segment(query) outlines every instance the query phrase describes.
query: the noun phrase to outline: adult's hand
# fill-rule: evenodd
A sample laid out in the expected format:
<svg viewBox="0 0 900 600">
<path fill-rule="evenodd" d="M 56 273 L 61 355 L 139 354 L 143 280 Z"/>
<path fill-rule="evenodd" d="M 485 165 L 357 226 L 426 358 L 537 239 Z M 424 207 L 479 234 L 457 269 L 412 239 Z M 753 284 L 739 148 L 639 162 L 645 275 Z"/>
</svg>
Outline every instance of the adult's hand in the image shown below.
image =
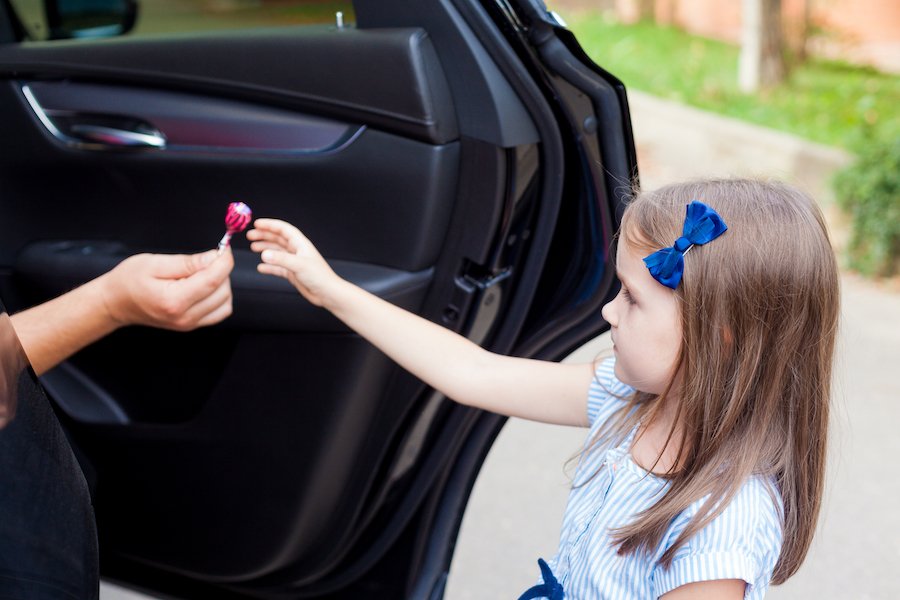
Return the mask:
<svg viewBox="0 0 900 600">
<path fill-rule="evenodd" d="M 81 349 L 117 329 L 127 325 L 145 325 L 180 331 L 185 331 L 222 321 L 232 313 L 232 295 L 229 276 L 234 264 L 230 249 L 219 255 L 214 251 L 190 255 L 171 255 L 143 254 L 130 257 L 109 272 L 59 297 L 12 316 L 12 322 L 22 346 L 36 373 L 40 375 Z"/>
<path fill-rule="evenodd" d="M 234 265 L 233 256 L 229 248 L 220 255 L 214 250 L 198 254 L 184 255 L 141 254 L 130 257 L 102 277 L 104 305 L 113 321 L 119 325 L 144 325 L 179 331 L 186 331 L 220 322 L 232 314 L 232 294 L 229 277 Z"/>
</svg>

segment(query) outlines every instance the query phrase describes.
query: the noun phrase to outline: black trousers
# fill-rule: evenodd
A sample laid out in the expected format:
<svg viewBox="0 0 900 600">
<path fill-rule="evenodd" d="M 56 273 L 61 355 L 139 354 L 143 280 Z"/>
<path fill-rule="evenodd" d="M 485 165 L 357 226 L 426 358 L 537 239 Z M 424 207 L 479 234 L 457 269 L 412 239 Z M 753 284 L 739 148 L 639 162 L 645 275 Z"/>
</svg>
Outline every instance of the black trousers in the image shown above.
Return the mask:
<svg viewBox="0 0 900 600">
<path fill-rule="evenodd" d="M 11 408 L 15 413 L 0 430 L 0 600 L 97 599 L 99 594 L 98 556 L 95 521 L 88 489 L 82 472 L 46 396 L 28 367 L 0 383 L 0 393 L 4 393 L 7 411 Z"/>
</svg>

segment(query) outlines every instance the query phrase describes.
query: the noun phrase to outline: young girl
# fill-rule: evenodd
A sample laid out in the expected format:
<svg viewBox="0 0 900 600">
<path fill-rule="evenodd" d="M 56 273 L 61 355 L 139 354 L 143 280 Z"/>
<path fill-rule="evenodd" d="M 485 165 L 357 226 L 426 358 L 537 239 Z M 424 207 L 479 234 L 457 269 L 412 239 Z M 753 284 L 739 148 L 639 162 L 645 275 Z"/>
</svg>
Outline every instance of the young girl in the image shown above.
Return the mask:
<svg viewBox="0 0 900 600">
<path fill-rule="evenodd" d="M 569 499 L 557 556 L 548 564 L 541 561 L 542 582 L 524 593 L 522 599 L 762 598 L 770 582 L 780 584 L 797 571 L 810 545 L 822 497 L 832 358 L 838 311 L 838 273 L 822 217 L 812 199 L 783 184 L 744 180 L 717 180 L 674 185 L 638 195 L 624 212 L 615 263 L 622 290 L 601 312 L 611 327 L 614 357 L 599 364 L 561 364 L 495 355 L 444 329 L 404 311 L 337 277 L 312 245 L 295 227 L 281 221 L 260 218 L 248 234 L 254 251 L 263 253 L 259 271 L 288 279 L 311 303 L 325 307 L 411 372 L 455 401 L 507 415 L 551 423 L 591 427 Z"/>
</svg>

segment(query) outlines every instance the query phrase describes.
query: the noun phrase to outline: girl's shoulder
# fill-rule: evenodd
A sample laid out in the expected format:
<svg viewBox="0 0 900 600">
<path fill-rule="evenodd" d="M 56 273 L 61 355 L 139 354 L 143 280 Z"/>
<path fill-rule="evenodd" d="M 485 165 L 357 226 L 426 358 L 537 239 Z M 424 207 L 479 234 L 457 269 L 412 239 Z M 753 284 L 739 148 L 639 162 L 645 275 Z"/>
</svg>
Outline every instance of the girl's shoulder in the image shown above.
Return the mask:
<svg viewBox="0 0 900 600">
<path fill-rule="evenodd" d="M 615 357 L 610 357 L 597 363 L 592 381 L 589 390 L 587 408 L 589 422 L 592 427 L 596 424 L 602 423 L 626 404 L 634 389 L 616 378 L 614 370 L 615 366 Z"/>
</svg>

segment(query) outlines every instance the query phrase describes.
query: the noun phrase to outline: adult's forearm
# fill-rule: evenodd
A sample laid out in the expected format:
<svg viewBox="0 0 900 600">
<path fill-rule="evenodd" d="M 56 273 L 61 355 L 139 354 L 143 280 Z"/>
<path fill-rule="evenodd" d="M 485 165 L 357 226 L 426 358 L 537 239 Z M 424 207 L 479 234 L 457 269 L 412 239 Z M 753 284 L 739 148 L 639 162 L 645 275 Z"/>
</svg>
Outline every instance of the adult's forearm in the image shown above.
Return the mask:
<svg viewBox="0 0 900 600">
<path fill-rule="evenodd" d="M 22 346 L 36 373 L 41 375 L 86 346 L 117 329 L 120 325 L 111 317 L 104 301 L 103 288 L 106 276 L 102 276 L 57 298 L 13 315 L 11 319 Z"/>
</svg>

